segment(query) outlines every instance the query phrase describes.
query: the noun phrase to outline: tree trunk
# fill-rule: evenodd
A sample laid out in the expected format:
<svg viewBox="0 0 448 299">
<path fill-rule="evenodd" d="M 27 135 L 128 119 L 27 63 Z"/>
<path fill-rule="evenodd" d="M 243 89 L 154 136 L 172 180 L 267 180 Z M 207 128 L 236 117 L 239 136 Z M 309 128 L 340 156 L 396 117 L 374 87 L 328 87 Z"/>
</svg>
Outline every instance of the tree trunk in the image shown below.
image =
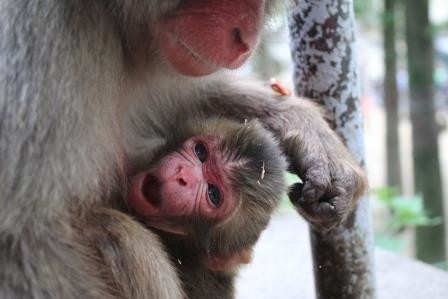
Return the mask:
<svg viewBox="0 0 448 299">
<path fill-rule="evenodd" d="M 386 155 L 387 177 L 387 185 L 396 187 L 401 192 L 401 170 L 398 125 L 399 125 L 399 118 L 398 111 L 399 107 L 398 100 L 398 91 L 396 77 L 396 51 L 395 44 L 396 40 L 395 35 L 395 4 L 396 0 L 385 0 L 384 5 L 383 27 L 384 39 L 384 62 L 385 66 L 384 87 L 384 94 L 386 113 Z"/>
<path fill-rule="evenodd" d="M 300 95 L 314 99 L 323 105 L 332 119 L 330 123 L 341 136 L 357 160 L 364 166 L 363 126 L 359 100 L 359 90 L 355 57 L 355 42 L 353 4 L 351 0 L 291 0 L 289 23 L 293 61 L 295 65 L 295 82 L 296 92 Z M 328 299 L 375 298 L 373 266 L 373 246 L 367 198 L 363 198 L 357 209 L 343 225 L 325 234 L 311 231 L 311 236 L 317 297 Z"/>
<path fill-rule="evenodd" d="M 444 212 L 438 149 L 438 134 L 435 118 L 433 96 L 434 48 L 433 50 L 429 13 L 428 0 L 415 1 L 407 0 L 405 12 L 406 16 L 406 35 L 411 108 L 412 135 L 414 170 L 414 183 L 416 192 L 422 192 L 424 200 L 424 208 L 430 217 L 443 217 Z M 442 222 L 438 225 L 417 228 L 417 257 L 422 260 L 431 263 L 441 262 L 445 260 L 444 226 Z"/>
</svg>

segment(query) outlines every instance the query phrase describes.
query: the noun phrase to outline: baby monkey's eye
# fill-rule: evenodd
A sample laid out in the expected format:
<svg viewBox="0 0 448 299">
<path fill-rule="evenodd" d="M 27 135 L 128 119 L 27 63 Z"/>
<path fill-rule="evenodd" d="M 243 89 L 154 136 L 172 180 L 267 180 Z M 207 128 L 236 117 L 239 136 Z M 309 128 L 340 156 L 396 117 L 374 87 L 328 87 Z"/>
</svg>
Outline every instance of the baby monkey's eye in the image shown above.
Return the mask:
<svg viewBox="0 0 448 299">
<path fill-rule="evenodd" d="M 208 153 L 207 154 L 207 149 L 205 145 L 201 143 L 197 143 L 194 148 L 195 155 L 196 155 L 199 160 L 199 161 L 204 162 L 206 161 Z"/>
<path fill-rule="evenodd" d="M 212 184 L 208 184 L 208 189 L 207 191 L 209 200 L 212 205 L 216 208 L 217 208 L 220 206 L 221 202 L 221 194 L 219 190 L 216 186 Z"/>
</svg>

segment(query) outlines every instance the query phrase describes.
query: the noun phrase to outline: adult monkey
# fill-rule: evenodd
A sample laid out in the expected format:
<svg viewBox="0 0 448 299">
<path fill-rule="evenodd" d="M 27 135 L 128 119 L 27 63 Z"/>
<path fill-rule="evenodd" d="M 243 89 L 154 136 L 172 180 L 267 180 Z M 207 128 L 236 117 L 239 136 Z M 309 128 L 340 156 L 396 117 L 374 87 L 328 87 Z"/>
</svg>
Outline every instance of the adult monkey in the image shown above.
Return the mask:
<svg viewBox="0 0 448 299">
<path fill-rule="evenodd" d="M 94 0 L 3 0 L 0 6 L 0 216 L 0 298 L 106 298 L 120 295 L 109 293 L 100 273 L 93 270 L 70 220 L 83 219 L 97 205 L 107 207 L 115 189 L 111 187 L 123 178 L 123 157 L 119 121 L 131 98 L 144 98 L 155 106 L 160 105 L 159 113 L 168 113 L 164 103 L 167 98 L 182 99 L 225 97 L 229 100 L 225 107 L 218 107 L 211 101 L 204 109 L 238 113 L 237 117 L 258 116 L 279 138 L 295 171 L 306 181 L 302 191 L 293 195 L 304 215 L 319 227 L 329 227 L 342 220 L 362 188 L 360 173 L 344 162 L 348 154 L 320 116 L 316 108 L 308 103 L 294 104 L 285 101 L 277 106 L 273 94 L 255 85 L 233 83 L 237 80 L 217 76 L 199 80 L 187 77 L 211 74 L 221 68 L 235 68 L 241 65 L 254 48 L 264 12 L 271 1 L 257 0 L 114 0 L 110 1 Z M 137 245 L 123 240 L 120 248 L 127 257 L 116 261 L 115 270 L 128 270 L 129 288 L 141 288 L 133 293 L 135 298 L 177 298 L 182 295 L 177 291 L 179 283 L 170 265 L 163 262 L 157 264 L 158 257 L 164 260 L 164 252 L 144 245 L 159 242 L 136 223 L 131 222 L 125 229 L 137 233 L 142 242 Z M 113 238 L 100 230 L 127 223 L 127 216 L 111 210 L 100 220 L 99 237 Z M 147 277 L 153 285 L 163 285 L 164 289 L 133 285 L 139 275 Z M 156 267 L 161 273 L 148 272 L 147 264 Z"/>
</svg>

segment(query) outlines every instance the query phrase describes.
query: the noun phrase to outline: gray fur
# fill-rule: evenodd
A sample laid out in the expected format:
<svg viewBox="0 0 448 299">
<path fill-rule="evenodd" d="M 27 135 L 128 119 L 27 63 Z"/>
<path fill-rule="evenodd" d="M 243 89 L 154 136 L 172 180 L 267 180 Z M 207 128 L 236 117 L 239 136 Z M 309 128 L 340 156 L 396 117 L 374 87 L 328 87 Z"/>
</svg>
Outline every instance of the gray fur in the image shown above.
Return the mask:
<svg viewBox="0 0 448 299">
<path fill-rule="evenodd" d="M 80 298 L 104 298 L 104 286 L 91 271 L 73 238 L 74 233 L 66 212 L 74 205 L 86 206 L 106 199 L 114 191 L 109 187 L 116 186 L 122 164 L 122 151 L 120 142 L 119 113 L 125 65 L 120 39 L 113 23 L 113 18 L 101 1 L 43 1 L 7 0 L 1 2 L 0 17 L 0 120 L 0 273 L 0 298 Z"/>
<path fill-rule="evenodd" d="M 321 191 L 331 187 L 326 183 L 343 176 L 344 180 L 334 180 L 345 193 L 336 199 L 340 202 L 349 201 L 344 207 L 352 207 L 363 187 L 361 177 L 342 145 L 323 121 L 316 109 L 307 103 L 281 103 L 281 111 L 271 112 L 276 102 L 273 93 L 256 85 L 217 75 L 201 79 L 186 78 L 175 73 L 158 52 L 149 28 L 161 14 L 168 13 L 180 0 L 118 0 L 112 1 L 88 0 L 2 0 L 0 6 L 0 270 L 0 298 L 113 298 L 118 296 L 110 293 L 107 284 L 91 265 L 85 244 L 79 244 L 76 220 L 93 210 L 92 205 L 111 206 L 111 200 L 124 180 L 122 121 L 131 103 L 145 102 L 153 109 L 154 127 L 158 131 L 157 114 L 168 115 L 171 106 L 182 101 L 187 103 L 200 99 L 209 101 L 203 110 L 232 114 L 238 108 L 237 117 L 259 117 L 265 126 L 276 135 L 297 170 L 312 183 L 316 178 Z M 344 209 L 329 224 L 338 223 L 349 212 Z M 218 107 L 211 100 L 217 98 L 226 99 L 229 104 Z M 320 217 L 313 208 L 309 213 L 311 221 Z M 323 157 L 331 166 L 320 164 L 313 165 L 313 161 L 319 161 Z M 135 224 L 131 218 L 118 219 Z M 131 281 L 138 287 L 138 276 Z M 308 142 L 306 147 L 300 145 L 304 140 Z M 133 244 L 124 243 L 123 249 Z"/>
</svg>

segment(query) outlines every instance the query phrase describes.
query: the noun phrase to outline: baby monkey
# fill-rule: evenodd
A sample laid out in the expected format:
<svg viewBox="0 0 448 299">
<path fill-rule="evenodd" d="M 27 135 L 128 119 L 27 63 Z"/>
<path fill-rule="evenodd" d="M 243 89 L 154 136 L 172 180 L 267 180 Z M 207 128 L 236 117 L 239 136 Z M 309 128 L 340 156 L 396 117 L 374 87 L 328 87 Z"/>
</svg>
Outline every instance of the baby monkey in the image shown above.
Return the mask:
<svg viewBox="0 0 448 299">
<path fill-rule="evenodd" d="M 126 201 L 131 209 L 143 223 L 154 229 L 162 239 L 173 262 L 177 267 L 188 298 L 233 298 L 233 282 L 238 265 L 250 262 L 252 248 L 267 225 L 272 213 L 287 189 L 284 177 L 287 166 L 284 156 L 271 133 L 267 131 L 255 120 L 243 123 L 232 120 L 219 118 L 193 118 L 169 132 L 163 133 L 158 146 L 149 150 L 139 146 L 129 148 L 129 181 Z"/>
</svg>

